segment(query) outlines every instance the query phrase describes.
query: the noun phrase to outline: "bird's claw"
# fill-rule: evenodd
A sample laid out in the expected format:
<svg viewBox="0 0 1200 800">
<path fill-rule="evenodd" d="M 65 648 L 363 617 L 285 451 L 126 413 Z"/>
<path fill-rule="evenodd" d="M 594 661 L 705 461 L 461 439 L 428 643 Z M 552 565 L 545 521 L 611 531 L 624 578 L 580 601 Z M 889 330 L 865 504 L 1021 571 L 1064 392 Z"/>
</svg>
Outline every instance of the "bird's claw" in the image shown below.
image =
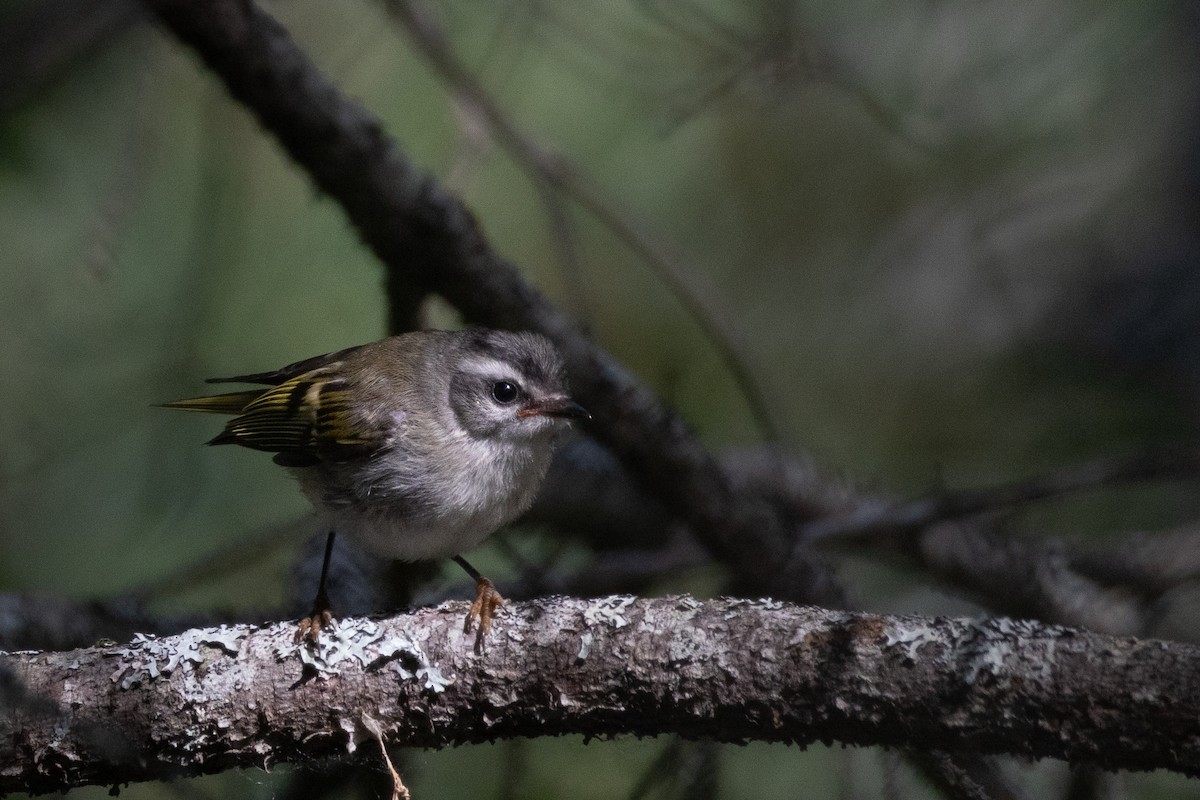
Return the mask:
<svg viewBox="0 0 1200 800">
<path fill-rule="evenodd" d="M 315 598 L 312 609 L 309 615 L 299 621 L 294 637 L 294 642 L 298 645 L 304 643 L 317 644 L 322 631 L 333 627 L 334 619 L 328 599 L 322 592 Z"/>
<path fill-rule="evenodd" d="M 491 623 L 497 612 L 504 603 L 504 599 L 487 578 L 479 577 L 477 581 L 476 591 L 477 595 L 464 622 L 464 633 L 471 633 L 474 620 L 478 619 L 479 624 L 474 647 L 475 654 L 482 654 L 486 637 L 491 628 Z"/>
</svg>

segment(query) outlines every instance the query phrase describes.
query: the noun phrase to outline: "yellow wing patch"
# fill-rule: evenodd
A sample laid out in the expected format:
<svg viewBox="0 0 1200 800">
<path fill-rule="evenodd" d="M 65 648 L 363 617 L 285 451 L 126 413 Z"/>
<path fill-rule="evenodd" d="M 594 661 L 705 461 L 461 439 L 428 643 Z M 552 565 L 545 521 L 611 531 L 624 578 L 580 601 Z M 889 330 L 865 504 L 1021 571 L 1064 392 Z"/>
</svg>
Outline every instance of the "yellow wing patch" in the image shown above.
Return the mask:
<svg viewBox="0 0 1200 800">
<path fill-rule="evenodd" d="M 278 454 L 275 459 L 290 466 L 311 465 L 323 460 L 344 460 L 368 454 L 380 445 L 380 432 L 364 429 L 354 415 L 346 382 L 338 375 L 334 364 L 300 374 L 273 387 L 179 401 L 165 405 L 172 408 L 236 415 L 209 444 L 233 444 Z"/>
</svg>

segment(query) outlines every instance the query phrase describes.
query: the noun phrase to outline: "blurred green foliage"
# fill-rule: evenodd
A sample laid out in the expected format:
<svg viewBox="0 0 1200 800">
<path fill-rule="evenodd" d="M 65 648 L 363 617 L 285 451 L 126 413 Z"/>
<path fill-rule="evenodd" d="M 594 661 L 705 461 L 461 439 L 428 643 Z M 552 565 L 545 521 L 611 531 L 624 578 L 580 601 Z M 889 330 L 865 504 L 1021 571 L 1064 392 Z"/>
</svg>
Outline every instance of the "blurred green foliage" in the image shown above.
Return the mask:
<svg viewBox="0 0 1200 800">
<path fill-rule="evenodd" d="M 448 36 L 516 124 L 538 143 L 567 156 L 711 287 L 706 300 L 745 337 L 744 358 L 789 446 L 866 485 L 903 494 L 1010 479 L 1090 456 L 1133 451 L 1194 436 L 1197 418 L 1190 376 L 1128 367 L 1079 332 L 1105 328 L 1087 300 L 1113 276 L 1148 275 L 1179 241 L 1195 249 L 1196 20 L 1187 4 L 1164 2 L 812 2 L 447 0 L 433 9 Z M 264 369 L 385 334 L 380 269 L 343 220 L 190 54 L 151 26 L 136 25 L 0 122 L 0 441 L 0 591 L 43 589 L 85 597 L 114 595 L 162 579 L 257 530 L 303 517 L 307 509 L 288 479 L 259 454 L 199 446 L 215 432 L 214 420 L 156 410 L 152 404 L 197 392 L 204 377 Z M 403 150 L 467 199 L 494 245 L 555 299 L 583 316 L 596 338 L 658 390 L 715 446 L 758 441 L 742 392 L 678 300 L 616 236 L 565 199 L 581 274 L 563 270 L 561 249 L 535 184 L 456 107 L 381 4 L 302 1 L 269 5 L 336 82 L 380 116 Z M 879 753 L 724 748 L 723 798 L 878 796 L 884 778 Z M 522 744 L 528 764 L 517 797 L 619 797 L 628 793 L 664 743 L 629 741 L 581 746 L 575 739 Z M 1196 516 L 1192 494 L 1169 485 L 1086 497 L 1023 516 L 1028 531 L 1076 536 L 1163 526 Z M 482 747 L 410 756 L 418 797 L 496 797 L 506 749 Z M 211 585 L 184 588 L 186 603 L 267 609 L 283 602 L 290 547 Z M 846 566 L 878 608 L 929 606 L 904 572 Z M 278 778 L 242 772 L 196 782 L 203 795 L 275 796 Z M 1182 796 L 1179 780 L 1130 781 L 1143 796 Z M 130 787 L 130 796 L 160 796 L 160 787 Z M 456 325 L 453 310 L 439 308 L 435 321 Z"/>
</svg>

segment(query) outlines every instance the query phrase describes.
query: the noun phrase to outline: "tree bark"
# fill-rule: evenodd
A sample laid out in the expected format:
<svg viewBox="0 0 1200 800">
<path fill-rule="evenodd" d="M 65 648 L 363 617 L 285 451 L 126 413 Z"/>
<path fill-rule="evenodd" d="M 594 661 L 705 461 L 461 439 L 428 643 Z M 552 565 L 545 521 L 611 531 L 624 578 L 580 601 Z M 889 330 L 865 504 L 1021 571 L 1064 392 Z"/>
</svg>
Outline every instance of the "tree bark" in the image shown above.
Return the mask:
<svg viewBox="0 0 1200 800">
<path fill-rule="evenodd" d="M 844 743 L 1066 759 L 1112 768 L 1173 770 L 1200 775 L 1200 648 L 1173 642 L 1119 638 L 1026 621 L 905 617 L 831 611 L 770 601 L 614 596 L 588 601 L 558 597 L 505 607 L 482 658 L 472 654 L 472 636 L 462 634 L 464 603 L 450 603 L 382 619 L 347 618 L 316 654 L 292 644 L 294 625 L 228 626 L 63 653 L 0 654 L 0 792 L 46 792 L 87 784 L 115 784 L 349 754 L 380 729 L 392 745 L 434 747 L 522 736 L 676 734 L 728 742 Z"/>
</svg>

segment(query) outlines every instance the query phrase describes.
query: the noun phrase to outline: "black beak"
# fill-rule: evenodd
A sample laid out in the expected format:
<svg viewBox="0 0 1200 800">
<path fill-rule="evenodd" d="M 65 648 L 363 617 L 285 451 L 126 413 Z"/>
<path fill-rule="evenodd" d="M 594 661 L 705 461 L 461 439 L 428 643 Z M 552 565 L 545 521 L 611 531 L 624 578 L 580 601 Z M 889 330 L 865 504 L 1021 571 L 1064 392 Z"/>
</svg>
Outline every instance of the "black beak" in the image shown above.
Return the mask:
<svg viewBox="0 0 1200 800">
<path fill-rule="evenodd" d="M 552 397 L 539 400 L 531 400 L 518 410 L 517 417 L 523 417 L 536 416 L 536 415 L 569 419 L 591 419 L 591 415 L 583 408 L 568 397 Z"/>
</svg>

